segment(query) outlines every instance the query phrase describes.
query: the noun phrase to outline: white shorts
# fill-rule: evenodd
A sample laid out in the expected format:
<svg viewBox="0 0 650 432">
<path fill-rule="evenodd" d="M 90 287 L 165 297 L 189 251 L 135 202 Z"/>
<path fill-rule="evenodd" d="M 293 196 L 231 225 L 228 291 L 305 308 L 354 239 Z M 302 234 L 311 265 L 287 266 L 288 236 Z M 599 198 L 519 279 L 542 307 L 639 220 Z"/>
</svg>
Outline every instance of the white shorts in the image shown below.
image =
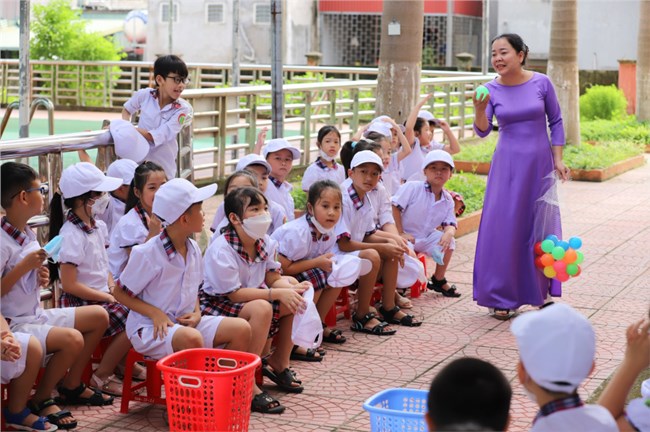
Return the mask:
<svg viewBox="0 0 650 432">
<path fill-rule="evenodd" d="M 432 256 L 432 249 L 437 247 L 440 252 L 441 248 L 439 244 L 441 238 L 443 234 L 443 231 L 435 230 L 426 237 L 422 238 L 416 238 L 415 241 L 414 250 L 419 253 L 423 253 L 427 255 Z M 453 251 L 456 245 L 454 237 L 451 240 L 449 249 Z"/>
<path fill-rule="evenodd" d="M 132 335 L 129 336 L 132 346 L 136 351 L 144 356 L 157 360 L 173 353 L 172 340 L 175 333 L 178 329 L 184 327 L 178 324 L 174 324 L 174 326 L 168 328 L 167 336 L 162 339 L 154 339 L 153 334 L 153 326 L 142 327 Z M 213 348 L 213 341 L 219 326 L 224 316 L 202 316 L 200 321 L 196 328 L 201 334 L 203 338 L 205 348 Z"/>
<path fill-rule="evenodd" d="M 46 319 L 41 323 L 16 322 L 12 319 L 11 325 L 10 325 L 12 332 L 18 331 L 30 334 L 36 337 L 39 341 L 43 349 L 43 353 L 48 353 L 46 342 L 47 337 L 50 331 L 53 327 L 74 328 L 75 320 L 75 314 L 76 308 L 71 307 L 67 308 L 54 308 L 43 310 L 42 315 Z M 20 317 L 22 322 L 26 317 Z M 46 363 L 44 358 L 44 364 Z"/>
<path fill-rule="evenodd" d="M 14 337 L 21 347 L 21 357 L 14 362 L 6 361 L 0 361 L 0 368 L 1 382 L 3 385 L 9 383 L 10 381 L 19 377 L 23 374 L 26 366 L 26 360 L 29 341 L 31 335 L 26 333 L 14 332 Z"/>
</svg>

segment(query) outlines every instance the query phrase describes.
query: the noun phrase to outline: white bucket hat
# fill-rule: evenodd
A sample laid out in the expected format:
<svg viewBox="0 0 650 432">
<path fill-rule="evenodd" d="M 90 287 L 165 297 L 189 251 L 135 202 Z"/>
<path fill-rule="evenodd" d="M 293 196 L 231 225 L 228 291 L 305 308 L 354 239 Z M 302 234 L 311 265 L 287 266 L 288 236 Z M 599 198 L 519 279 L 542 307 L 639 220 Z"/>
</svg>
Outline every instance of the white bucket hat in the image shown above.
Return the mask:
<svg viewBox="0 0 650 432">
<path fill-rule="evenodd" d="M 105 176 L 96 166 L 91 163 L 85 162 L 80 162 L 65 169 L 62 173 L 59 183 L 59 187 L 64 199 L 74 198 L 82 195 L 90 191 L 105 192 L 113 191 L 122 185 L 122 179 L 120 178 Z"/>
<path fill-rule="evenodd" d="M 427 281 L 426 275 L 424 271 L 424 266 L 420 261 L 413 257 L 405 254 L 404 257 L 404 267 L 398 267 L 397 286 L 401 288 L 407 288 L 412 286 L 417 280 L 423 283 Z"/>
<path fill-rule="evenodd" d="M 213 183 L 199 189 L 187 180 L 180 178 L 175 178 L 168 181 L 159 188 L 155 194 L 152 211 L 159 219 L 167 224 L 172 224 L 193 204 L 204 201 L 214 195 L 217 190 L 217 184 Z"/>
<path fill-rule="evenodd" d="M 128 121 L 121 119 L 111 120 L 109 129 L 113 139 L 116 155 L 123 159 L 129 159 L 139 163 L 143 161 L 149 152 L 151 146 L 147 140 L 137 130 L 135 126 Z"/>
<path fill-rule="evenodd" d="M 381 120 L 371 123 L 371 124 L 366 131 L 366 135 L 371 132 L 376 132 L 380 134 L 390 138 L 392 134 L 391 131 L 392 126 L 388 123 Z"/>
<path fill-rule="evenodd" d="M 422 118 L 428 121 L 432 121 L 436 119 L 435 118 L 431 112 L 424 110 L 422 110 L 418 112 L 418 118 Z"/>
<path fill-rule="evenodd" d="M 370 261 L 351 254 L 347 254 L 345 255 L 338 255 L 332 258 L 333 260 L 332 271 L 328 277 L 327 281 L 329 286 L 337 288 L 349 286 L 353 284 L 358 278 L 367 274 L 371 271 L 372 265 Z"/>
</svg>

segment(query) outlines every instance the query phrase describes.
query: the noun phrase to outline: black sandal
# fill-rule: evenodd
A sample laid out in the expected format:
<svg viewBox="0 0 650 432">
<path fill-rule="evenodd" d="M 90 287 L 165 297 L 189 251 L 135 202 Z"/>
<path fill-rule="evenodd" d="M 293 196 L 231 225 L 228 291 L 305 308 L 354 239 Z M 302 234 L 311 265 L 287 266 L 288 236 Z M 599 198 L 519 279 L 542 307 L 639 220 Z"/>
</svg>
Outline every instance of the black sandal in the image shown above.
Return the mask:
<svg viewBox="0 0 650 432">
<path fill-rule="evenodd" d="M 329 329 L 329 334 L 326 335 L 325 332 L 327 330 L 327 326 L 323 323 L 323 342 L 335 344 L 342 344 L 346 342 L 347 338 L 343 335 L 341 330 L 337 329 Z"/>
<path fill-rule="evenodd" d="M 268 378 L 272 381 L 282 390 L 292 393 L 301 393 L 304 389 L 300 382 L 296 377 L 295 372 L 288 368 L 284 369 L 281 373 L 277 373 L 268 366 L 269 365 L 262 367 L 262 372 L 264 376 Z M 298 384 L 298 386 L 291 385 L 293 384 Z"/>
<path fill-rule="evenodd" d="M 451 285 L 448 289 L 444 290 L 443 286 L 448 283 L 445 277 L 438 281 L 433 275 L 427 283 L 427 288 L 436 292 L 441 293 L 445 297 L 449 297 L 456 298 L 461 296 L 461 293 L 457 292 L 457 289 L 455 285 Z"/>
<path fill-rule="evenodd" d="M 294 345 L 291 351 L 290 358 L 291 360 L 311 362 L 322 362 L 324 354 L 324 350 L 316 349 L 306 349 L 306 353 L 300 353 L 296 351 L 299 349 L 299 345 Z M 318 357 L 315 355 L 318 354 Z"/>
<path fill-rule="evenodd" d="M 396 318 L 395 316 L 400 310 L 399 306 L 395 306 L 391 311 L 385 310 L 383 306 L 378 308 L 379 313 L 380 313 L 384 320 L 390 324 L 398 324 L 403 326 L 412 327 L 417 327 L 423 324 L 421 321 L 415 321 L 415 315 L 407 314 L 401 318 Z"/>
<path fill-rule="evenodd" d="M 65 423 L 61 421 L 66 418 L 74 418 L 71 412 L 67 410 L 60 410 L 54 413 L 45 415 L 41 414 L 41 411 L 49 407 L 57 405 L 55 401 L 51 398 L 50 398 L 38 403 L 31 399 L 28 403 L 28 409 L 35 415 L 45 417 L 49 423 L 56 425 L 58 429 L 72 429 L 77 427 L 77 423 L 76 418 L 74 421 Z"/>
<path fill-rule="evenodd" d="M 285 410 L 285 408 L 278 400 L 274 398 L 267 392 L 263 392 L 254 396 L 251 403 L 251 409 L 253 412 L 257 412 L 265 414 L 282 414 Z"/>
<path fill-rule="evenodd" d="M 389 324 L 386 322 L 381 322 L 373 327 L 371 328 L 366 328 L 365 325 L 374 318 L 376 318 L 376 314 L 369 312 L 363 318 L 359 318 L 355 315 L 352 316 L 352 323 L 351 330 L 357 332 L 382 336 L 386 336 L 395 334 L 397 330 L 386 330 L 386 328 Z"/>
<path fill-rule="evenodd" d="M 59 392 L 59 396 L 56 401 L 65 405 L 78 405 L 101 406 L 112 405 L 115 397 L 111 396 L 107 399 L 104 399 L 102 393 L 96 389 L 90 388 L 93 392 L 93 395 L 89 397 L 82 397 L 81 395 L 86 388 L 86 384 L 82 383 L 75 389 L 68 389 L 62 386 L 57 387 L 57 391 Z"/>
</svg>

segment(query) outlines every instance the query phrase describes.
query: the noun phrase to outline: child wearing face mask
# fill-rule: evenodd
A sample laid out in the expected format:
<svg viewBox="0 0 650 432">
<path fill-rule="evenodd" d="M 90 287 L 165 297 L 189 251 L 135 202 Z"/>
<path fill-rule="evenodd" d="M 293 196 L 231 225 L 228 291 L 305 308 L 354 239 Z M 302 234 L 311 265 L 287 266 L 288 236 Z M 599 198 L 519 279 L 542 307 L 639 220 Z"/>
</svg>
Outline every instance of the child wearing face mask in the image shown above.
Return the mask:
<svg viewBox="0 0 650 432">
<path fill-rule="evenodd" d="M 294 313 L 305 306 L 302 294 L 308 287 L 309 283 L 300 283 L 294 278 L 280 276 L 281 264 L 275 260 L 277 243 L 266 234 L 271 221 L 267 199 L 259 190 L 251 187 L 241 187 L 227 194 L 224 201 L 224 209 L 228 223 L 221 236 L 215 239 L 205 252 L 204 261 L 204 283 L 199 292 L 199 296 L 203 315 L 219 315 L 245 318 L 251 326 L 253 346 L 250 351 L 261 356 L 269 352 L 271 340 L 276 335 L 274 352 L 264 361 L 263 374 L 277 384 L 280 389 L 292 393 L 299 393 L 303 391 L 301 383 L 289 368 L 290 356 L 293 346 L 291 334 Z"/>
<path fill-rule="evenodd" d="M 319 151 L 319 155 L 315 162 L 308 166 L 303 174 L 302 185 L 303 191 L 308 192 L 312 184 L 320 180 L 333 180 L 337 185 L 345 180 L 345 171 L 343 166 L 336 161 L 341 145 L 341 135 L 336 126 L 326 125 L 319 130 L 317 138 L 317 146 Z"/>
<path fill-rule="evenodd" d="M 53 266 L 51 270 L 51 280 L 61 279 L 63 292 L 60 301 L 62 307 L 75 307 L 87 305 L 100 305 L 109 313 L 109 325 L 103 336 L 113 336 L 113 340 L 103 356 L 98 368 L 92 375 L 91 384 L 106 394 L 121 396 L 122 390 L 121 381 L 114 376 L 113 372 L 117 365 L 126 355 L 131 347 L 130 343 L 124 332 L 128 310 L 125 306 L 117 302 L 113 295 L 115 283 L 109 269 L 109 263 L 106 247 L 108 243 L 108 233 L 105 223 L 96 217 L 106 211 L 110 199 L 107 193 L 116 189 L 122 184 L 122 179 L 104 176 L 102 172 L 91 163 L 81 162 L 64 169 L 59 184 L 60 193 L 55 194 L 51 205 L 50 238 L 60 234 L 62 239 L 58 268 Z M 64 214 L 63 206 L 68 209 Z"/>
</svg>

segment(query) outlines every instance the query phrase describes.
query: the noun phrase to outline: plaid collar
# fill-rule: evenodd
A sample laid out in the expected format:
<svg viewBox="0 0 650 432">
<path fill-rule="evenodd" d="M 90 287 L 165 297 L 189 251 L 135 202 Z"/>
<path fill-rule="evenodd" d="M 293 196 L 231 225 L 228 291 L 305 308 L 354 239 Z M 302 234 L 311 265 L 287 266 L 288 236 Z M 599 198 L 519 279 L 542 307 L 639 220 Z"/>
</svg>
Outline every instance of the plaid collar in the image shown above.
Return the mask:
<svg viewBox="0 0 650 432">
<path fill-rule="evenodd" d="M 269 175 L 269 179 L 278 189 L 282 186 L 283 182 L 280 181 L 273 177 L 274 176 Z"/>
<path fill-rule="evenodd" d="M 159 236 L 162 242 L 165 251 L 167 255 L 170 260 L 174 258 L 176 256 L 177 252 L 176 248 L 174 247 L 173 243 L 166 230 L 167 229 L 163 229 Z"/>
<path fill-rule="evenodd" d="M 91 226 L 89 226 L 85 223 L 70 209 L 67 216 L 67 221 L 71 222 L 85 233 L 87 234 L 91 234 L 95 232 L 96 228 L 95 220 L 92 218 L 90 219 L 91 223 Z"/>
<path fill-rule="evenodd" d="M 229 244 L 239 255 L 244 261 L 250 264 L 266 261 L 269 256 L 264 239 L 259 239 L 255 241 L 256 256 L 252 260 L 245 250 L 241 241 L 235 230 L 231 227 L 227 227 L 223 234 L 223 235 Z"/>
<path fill-rule="evenodd" d="M 335 169 L 337 169 L 337 165 L 336 161 L 332 161 L 333 164 L 331 168 L 326 165 L 321 159 L 319 156 L 315 162 L 315 163 L 318 167 L 324 170 Z"/>
<path fill-rule="evenodd" d="M 23 245 L 27 239 L 27 235 L 23 232 L 14 227 L 7 219 L 6 216 L 3 216 L 0 223 L 2 228 L 11 238 L 15 240 L 18 245 L 23 246 Z"/>
<path fill-rule="evenodd" d="M 565 398 L 552 401 L 542 406 L 540 410 L 533 421 L 533 425 L 539 418 L 548 416 L 556 412 L 577 408 L 583 406 L 584 404 L 581 400 L 579 395 L 576 393 Z"/>
<path fill-rule="evenodd" d="M 306 213 L 305 216 L 308 223 L 309 228 L 310 228 L 312 240 L 313 242 L 317 242 L 318 240 L 318 231 L 312 221 L 312 216 L 308 213 Z M 328 241 L 330 236 L 326 234 L 322 234 L 321 239 L 324 242 Z"/>
<path fill-rule="evenodd" d="M 145 210 L 143 208 L 140 203 L 139 203 L 134 206 L 134 208 L 136 213 L 140 218 L 141 222 L 142 222 L 146 229 L 149 229 L 147 221 L 147 214 Z"/>
<path fill-rule="evenodd" d="M 353 203 L 356 210 L 359 210 L 364 204 L 363 200 L 360 198 L 353 185 L 351 183 L 347 190 L 348 193 Z"/>
</svg>

